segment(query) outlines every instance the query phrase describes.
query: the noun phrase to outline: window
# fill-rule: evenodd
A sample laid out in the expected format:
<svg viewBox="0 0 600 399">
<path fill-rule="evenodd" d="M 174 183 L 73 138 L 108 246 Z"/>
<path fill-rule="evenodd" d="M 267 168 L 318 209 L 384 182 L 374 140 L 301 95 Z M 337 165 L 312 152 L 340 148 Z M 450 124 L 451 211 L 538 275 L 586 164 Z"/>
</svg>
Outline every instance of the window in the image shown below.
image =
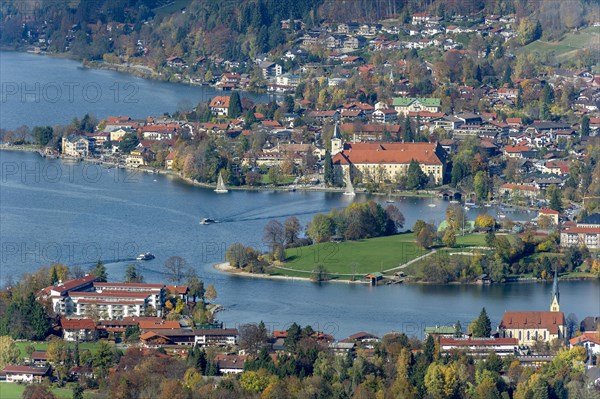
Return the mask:
<svg viewBox="0 0 600 399">
<path fill-rule="evenodd" d="M 530 331 L 527 331 L 527 340 L 530 340 Z"/>
</svg>

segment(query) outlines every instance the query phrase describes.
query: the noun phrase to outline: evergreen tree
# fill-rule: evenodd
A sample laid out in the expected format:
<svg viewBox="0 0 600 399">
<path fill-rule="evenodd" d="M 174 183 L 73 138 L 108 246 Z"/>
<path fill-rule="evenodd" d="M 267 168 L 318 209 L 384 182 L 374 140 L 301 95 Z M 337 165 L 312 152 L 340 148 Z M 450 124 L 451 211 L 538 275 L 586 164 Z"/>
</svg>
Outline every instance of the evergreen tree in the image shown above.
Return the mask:
<svg viewBox="0 0 600 399">
<path fill-rule="evenodd" d="M 585 137 L 589 136 L 590 132 L 590 120 L 588 116 L 584 115 L 581 120 L 581 127 L 580 132 L 581 136 Z"/>
<path fill-rule="evenodd" d="M 107 273 L 105 265 L 100 261 L 98 261 L 94 268 L 90 271 L 90 274 L 94 276 L 98 279 L 99 282 L 106 282 L 107 280 Z"/>
<path fill-rule="evenodd" d="M 434 358 L 435 350 L 435 341 L 433 337 L 433 335 L 429 334 L 425 342 L 424 347 L 424 354 L 426 358 L 428 363 L 429 363 L 433 362 Z"/>
<path fill-rule="evenodd" d="M 454 335 L 454 337 L 459 338 L 462 336 L 462 328 L 461 324 L 459 320 L 458 319 L 454 326 L 455 330 Z"/>
<path fill-rule="evenodd" d="M 549 206 L 550 208 L 559 212 L 562 212 L 563 208 L 562 201 L 562 191 L 554 185 L 550 185 L 547 190 L 547 195 L 549 202 Z"/>
<path fill-rule="evenodd" d="M 406 185 L 407 189 L 411 190 L 420 189 L 424 187 L 427 184 L 428 178 L 422 170 L 417 161 L 411 160 L 408 168 L 407 175 L 407 181 Z"/>
<path fill-rule="evenodd" d="M 237 91 L 233 91 L 230 97 L 230 99 L 228 111 L 228 117 L 232 118 L 236 118 L 240 116 L 242 113 L 242 108 L 241 99 L 239 94 Z"/>
<path fill-rule="evenodd" d="M 334 182 L 334 177 L 333 164 L 331 155 L 329 151 L 326 151 L 325 157 L 324 160 L 324 178 L 326 185 L 332 185 Z"/>
<path fill-rule="evenodd" d="M 490 337 L 491 333 L 491 322 L 487 314 L 485 307 L 483 307 L 478 318 L 474 320 L 471 326 L 473 337 L 480 338 L 486 338 Z"/>
<path fill-rule="evenodd" d="M 127 267 L 125 275 L 125 282 L 128 283 L 140 283 L 144 281 L 144 279 L 142 275 L 138 272 L 136 267 L 133 263 L 127 266 Z"/>
<path fill-rule="evenodd" d="M 412 131 L 412 127 L 411 123 L 410 118 L 409 116 L 406 116 L 405 120 L 403 136 L 403 140 L 406 142 L 412 142 L 414 139 L 414 135 Z"/>
<path fill-rule="evenodd" d="M 79 342 L 78 339 L 75 343 L 73 359 L 74 363 L 76 366 L 80 366 L 80 353 L 79 346 Z"/>
</svg>

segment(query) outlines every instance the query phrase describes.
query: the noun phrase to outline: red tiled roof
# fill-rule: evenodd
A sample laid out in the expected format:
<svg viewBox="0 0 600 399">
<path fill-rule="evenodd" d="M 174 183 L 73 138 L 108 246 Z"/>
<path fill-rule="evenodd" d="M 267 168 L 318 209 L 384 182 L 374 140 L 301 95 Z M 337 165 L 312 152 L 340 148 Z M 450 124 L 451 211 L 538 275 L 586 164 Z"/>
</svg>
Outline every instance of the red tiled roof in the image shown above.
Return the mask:
<svg viewBox="0 0 600 399">
<path fill-rule="evenodd" d="M 32 360 L 47 360 L 48 358 L 47 352 L 45 351 L 39 351 L 35 350 L 37 351 L 32 352 L 31 356 L 30 356 Z"/>
<path fill-rule="evenodd" d="M 533 186 L 509 183 L 505 183 L 500 186 L 500 188 L 513 190 L 511 189 L 516 189 L 524 191 L 537 191 L 537 188 Z"/>
<path fill-rule="evenodd" d="M 565 320 L 564 313 L 560 312 L 540 311 L 530 311 L 528 312 L 505 312 L 500 324 L 500 328 L 509 329 L 547 329 L 552 334 L 558 334 L 559 326 L 565 326 Z"/>
<path fill-rule="evenodd" d="M 43 291 L 48 293 L 52 290 L 62 293 L 79 287 L 90 283 L 96 280 L 95 276 L 88 275 L 84 277 L 66 281 L 60 285 L 47 287 Z"/>
<path fill-rule="evenodd" d="M 225 108 L 229 108 L 230 98 L 229 96 L 215 96 L 211 101 L 209 106 L 212 107 Z"/>
<path fill-rule="evenodd" d="M 359 332 L 354 334 L 353 334 L 348 337 L 351 340 L 358 340 L 363 339 L 378 338 L 374 335 L 366 332 Z"/>
<path fill-rule="evenodd" d="M 214 361 L 220 369 L 243 369 L 247 358 L 247 356 L 235 355 L 220 354 L 215 356 Z"/>
<path fill-rule="evenodd" d="M 66 319 L 64 318 L 59 321 L 63 330 L 83 330 L 81 329 L 90 330 L 95 330 L 96 326 L 95 322 L 91 319 Z"/>
<path fill-rule="evenodd" d="M 530 147 L 523 145 L 518 145 L 514 146 L 512 145 L 508 145 L 506 146 L 505 147 L 505 152 L 510 153 L 517 153 L 530 150 Z"/>
<path fill-rule="evenodd" d="M 437 143 L 353 143 L 345 145 L 348 148 L 335 155 L 333 160 L 334 164 L 408 164 L 413 160 L 425 165 L 441 165 L 442 161 L 436 153 L 436 147 Z"/>
<path fill-rule="evenodd" d="M 555 210 L 547 208 L 543 208 L 539 210 L 539 213 L 543 214 L 558 215 L 559 215 L 559 212 Z"/>
<path fill-rule="evenodd" d="M 562 231 L 565 233 L 581 233 L 596 234 L 600 234 L 600 227 L 595 228 L 593 227 L 574 227 Z"/>
<path fill-rule="evenodd" d="M 151 330 L 174 329 L 181 329 L 180 323 L 176 320 L 161 320 L 160 322 L 150 321 L 146 321 L 144 320 L 139 322 L 140 329 L 145 330 Z"/>
<path fill-rule="evenodd" d="M 274 330 L 272 334 L 273 338 L 286 338 L 287 336 L 287 331 L 285 330 Z"/>
<path fill-rule="evenodd" d="M 593 331 L 595 332 L 583 332 L 580 336 L 574 337 L 569 340 L 570 345 L 573 346 L 586 342 L 592 342 L 596 344 L 596 345 L 600 345 L 600 338 L 597 332 Z"/>
<path fill-rule="evenodd" d="M 172 292 L 176 292 L 177 294 L 184 295 L 188 293 L 189 289 L 187 286 L 180 286 L 174 285 L 176 286 L 167 286 L 166 289 L 167 291 Z"/>
<path fill-rule="evenodd" d="M 37 367 L 24 366 L 14 365 L 7 365 L 2 371 L 6 374 L 27 374 L 40 375 L 42 376 L 47 374 L 49 370 L 48 366 L 43 368 Z"/>
</svg>

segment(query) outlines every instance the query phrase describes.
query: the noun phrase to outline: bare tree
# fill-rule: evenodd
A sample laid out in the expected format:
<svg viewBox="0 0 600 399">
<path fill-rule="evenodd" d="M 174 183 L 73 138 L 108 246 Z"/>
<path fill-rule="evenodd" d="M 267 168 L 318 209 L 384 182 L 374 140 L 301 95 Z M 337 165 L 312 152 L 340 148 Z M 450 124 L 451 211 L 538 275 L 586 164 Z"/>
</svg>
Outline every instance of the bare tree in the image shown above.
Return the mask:
<svg viewBox="0 0 600 399">
<path fill-rule="evenodd" d="M 285 233 L 284 231 L 285 240 L 285 244 L 288 246 L 295 243 L 298 240 L 300 231 L 301 231 L 302 227 L 298 218 L 294 216 L 291 216 L 284 221 L 284 225 Z"/>
<path fill-rule="evenodd" d="M 275 220 L 272 220 L 265 226 L 264 231 L 263 240 L 270 247 L 271 254 L 275 255 L 278 250 L 283 247 L 285 236 L 285 230 L 283 225 L 279 221 Z"/>
<path fill-rule="evenodd" d="M 165 261 L 164 266 L 169 277 L 169 281 L 173 282 L 176 285 L 180 285 L 185 279 L 188 268 L 188 264 L 186 260 L 179 256 L 172 256 Z"/>
<path fill-rule="evenodd" d="M 399 229 L 403 227 L 405 222 L 405 218 L 401 211 L 393 204 L 389 204 L 385 209 L 386 214 L 388 219 L 388 222 L 386 226 L 386 234 L 393 234 L 397 233 Z"/>
<path fill-rule="evenodd" d="M 240 338 L 240 342 L 239 344 L 242 349 L 244 349 L 251 354 L 255 354 L 259 352 L 262 347 L 267 343 L 268 338 L 267 331 L 263 322 L 259 324 L 247 324 L 241 325 L 239 330 Z"/>
</svg>

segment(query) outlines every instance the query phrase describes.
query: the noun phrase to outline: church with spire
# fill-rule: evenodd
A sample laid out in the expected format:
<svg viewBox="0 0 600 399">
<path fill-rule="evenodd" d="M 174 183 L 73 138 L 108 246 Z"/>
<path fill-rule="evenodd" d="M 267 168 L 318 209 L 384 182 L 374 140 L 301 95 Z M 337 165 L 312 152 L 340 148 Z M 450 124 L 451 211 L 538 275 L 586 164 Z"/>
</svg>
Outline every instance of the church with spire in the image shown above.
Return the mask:
<svg viewBox="0 0 600 399">
<path fill-rule="evenodd" d="M 504 313 L 502 320 L 498 328 L 501 337 L 518 338 L 520 345 L 533 345 L 536 341 L 551 342 L 556 339 L 563 340 L 566 338 L 566 320 L 563 312 L 560 311 L 560 298 L 558 278 L 558 273 L 555 268 L 554 274 L 551 295 L 550 307 L 549 311 L 508 311 Z"/>
<path fill-rule="evenodd" d="M 552 300 L 550 308 L 551 313 L 552 312 L 559 312 L 560 310 L 559 301 L 560 293 L 559 295 L 558 278 L 557 270 L 555 267 L 554 275 L 552 291 Z"/>
</svg>

